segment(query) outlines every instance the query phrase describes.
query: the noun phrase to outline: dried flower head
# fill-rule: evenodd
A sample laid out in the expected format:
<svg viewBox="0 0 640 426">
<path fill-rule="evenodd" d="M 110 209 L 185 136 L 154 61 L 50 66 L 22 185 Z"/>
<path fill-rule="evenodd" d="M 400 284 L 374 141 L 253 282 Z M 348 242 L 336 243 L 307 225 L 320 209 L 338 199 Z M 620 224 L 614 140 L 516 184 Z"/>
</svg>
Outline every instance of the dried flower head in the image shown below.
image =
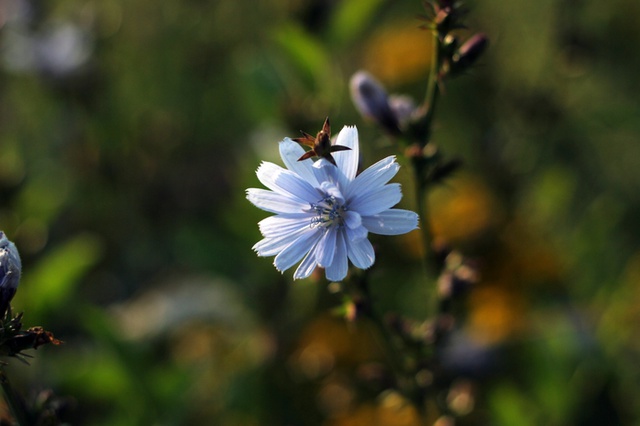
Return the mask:
<svg viewBox="0 0 640 426">
<path fill-rule="evenodd" d="M 332 155 L 333 152 L 348 150 L 351 148 L 339 145 L 332 145 L 331 140 L 331 132 L 329 118 L 327 117 L 324 122 L 322 130 L 320 130 L 315 138 L 306 132 L 301 131 L 304 137 L 294 138 L 292 140 L 302 145 L 310 147 L 312 149 L 302 155 L 297 161 L 302 161 L 314 157 L 326 158 L 331 164 L 336 165 L 336 163 Z"/>
</svg>

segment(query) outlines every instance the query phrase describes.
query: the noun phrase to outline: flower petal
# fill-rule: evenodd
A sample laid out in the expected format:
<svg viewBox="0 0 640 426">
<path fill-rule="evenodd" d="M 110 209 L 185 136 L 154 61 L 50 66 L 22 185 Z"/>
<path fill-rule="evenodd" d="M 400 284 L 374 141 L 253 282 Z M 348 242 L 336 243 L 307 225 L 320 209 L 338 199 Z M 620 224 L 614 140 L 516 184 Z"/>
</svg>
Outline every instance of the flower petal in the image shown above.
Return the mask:
<svg viewBox="0 0 640 426">
<path fill-rule="evenodd" d="M 395 156 L 389 156 L 366 169 L 359 175 L 353 181 L 344 192 L 344 197 L 349 198 L 358 193 L 363 194 L 373 191 L 389 182 L 389 180 L 396 175 L 400 167 L 396 160 Z"/>
<path fill-rule="evenodd" d="M 352 263 L 357 267 L 361 269 L 367 269 L 375 262 L 375 253 L 373 247 L 367 238 L 356 241 L 351 241 L 347 242 L 348 256 Z"/>
<path fill-rule="evenodd" d="M 264 237 L 275 237 L 293 232 L 299 229 L 310 228 L 311 220 L 312 216 L 308 213 L 299 213 L 301 214 L 283 216 L 283 215 L 270 216 L 260 221 L 258 224 L 260 231 Z"/>
<path fill-rule="evenodd" d="M 354 211 L 346 211 L 344 215 L 344 221 L 348 228 L 354 229 L 362 225 L 362 218 L 360 214 Z"/>
<path fill-rule="evenodd" d="M 311 232 L 302 233 L 299 238 L 294 241 L 284 248 L 274 259 L 274 266 L 280 271 L 284 271 L 288 269 L 303 258 L 303 256 L 312 250 L 322 236 L 322 233 L 316 228 L 311 228 Z"/>
<path fill-rule="evenodd" d="M 338 177 L 339 173 L 335 166 L 334 166 L 327 160 L 323 158 L 315 162 L 312 167 L 315 177 L 320 184 L 318 186 L 333 184 L 335 185 L 338 181 Z"/>
<path fill-rule="evenodd" d="M 388 184 L 375 190 L 364 193 L 358 193 L 353 196 L 349 202 L 349 209 L 357 211 L 362 216 L 367 216 L 374 215 L 391 208 L 401 200 L 402 196 L 400 184 L 392 183 L 393 184 Z"/>
<path fill-rule="evenodd" d="M 335 141 L 335 144 L 352 148 L 349 150 L 335 152 L 332 154 L 336 162 L 337 167 L 341 170 L 347 182 L 340 182 L 344 184 L 351 181 L 356 177 L 359 159 L 359 145 L 357 128 L 354 126 L 345 126 L 339 133 Z"/>
<path fill-rule="evenodd" d="M 366 239 L 368 235 L 368 229 L 363 226 L 359 226 L 355 228 L 345 228 L 346 232 L 346 237 L 348 242 L 357 241 L 364 239 Z"/>
<path fill-rule="evenodd" d="M 257 207 L 261 209 L 269 212 L 286 214 L 293 213 L 300 213 L 309 208 L 309 204 L 291 196 L 280 194 L 269 190 L 254 188 L 250 188 L 246 190 L 247 199 Z"/>
<path fill-rule="evenodd" d="M 345 201 L 344 197 L 339 189 L 334 183 L 330 182 L 322 182 L 320 188 L 324 196 L 332 197 L 335 201 L 341 205 L 344 205 Z"/>
<path fill-rule="evenodd" d="M 411 211 L 400 209 L 391 209 L 375 215 L 362 217 L 363 224 L 370 232 L 383 235 L 400 235 L 412 231 L 418 227 L 418 215 Z"/>
<path fill-rule="evenodd" d="M 308 222 L 302 221 L 298 221 L 298 225 L 284 227 L 280 232 L 272 236 L 265 236 L 265 238 L 254 245 L 253 250 L 257 252 L 258 256 L 264 257 L 277 255 L 304 233 L 309 232 L 316 232 L 311 228 L 309 227 Z"/>
<path fill-rule="evenodd" d="M 325 268 L 331 264 L 334 258 L 335 251 L 336 247 L 336 236 L 338 233 L 335 227 L 330 228 L 326 229 L 323 236 L 315 247 L 314 246 L 316 260 L 318 265 Z"/>
<path fill-rule="evenodd" d="M 336 248 L 333 261 L 325 270 L 326 278 L 331 281 L 342 281 L 346 277 L 348 269 L 348 260 L 346 243 L 345 241 L 343 232 L 337 232 L 336 241 Z"/>
<path fill-rule="evenodd" d="M 279 193 L 286 195 L 290 195 L 293 199 L 297 199 L 301 201 L 311 202 L 315 202 L 319 199 L 320 195 L 319 191 L 306 181 L 296 174 L 279 166 L 269 162 L 263 162 L 258 169 L 256 173 L 260 182 L 273 191 Z"/>
<path fill-rule="evenodd" d="M 303 279 L 308 277 L 312 274 L 315 269 L 317 265 L 316 260 L 315 253 L 314 251 L 310 251 L 298 267 L 295 272 L 293 276 L 294 280 L 299 279 Z"/>
<path fill-rule="evenodd" d="M 298 237 L 298 234 L 291 234 L 288 236 L 284 236 L 281 238 L 265 238 L 261 240 L 252 247 L 259 257 L 266 257 L 275 256 L 278 254 L 295 239 Z"/>
<path fill-rule="evenodd" d="M 280 154 L 283 161 L 288 169 L 299 176 L 313 186 L 318 186 L 318 182 L 315 178 L 315 176 L 311 168 L 313 163 L 311 160 L 297 161 L 306 152 L 300 145 L 289 138 L 285 138 L 279 145 Z"/>
</svg>

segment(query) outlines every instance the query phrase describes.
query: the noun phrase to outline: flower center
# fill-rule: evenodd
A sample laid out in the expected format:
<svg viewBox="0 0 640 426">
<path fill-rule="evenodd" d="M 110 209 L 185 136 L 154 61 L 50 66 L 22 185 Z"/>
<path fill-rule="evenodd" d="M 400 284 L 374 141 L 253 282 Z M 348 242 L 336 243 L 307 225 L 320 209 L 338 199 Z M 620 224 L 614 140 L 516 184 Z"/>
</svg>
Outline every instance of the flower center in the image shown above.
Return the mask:
<svg viewBox="0 0 640 426">
<path fill-rule="evenodd" d="M 317 203 L 311 203 L 311 211 L 317 213 L 315 217 L 311 219 L 311 227 L 320 226 L 328 228 L 334 225 L 343 226 L 344 222 L 343 214 L 347 211 L 347 207 L 340 203 L 340 202 L 335 196 L 331 195 L 326 197 Z"/>
</svg>

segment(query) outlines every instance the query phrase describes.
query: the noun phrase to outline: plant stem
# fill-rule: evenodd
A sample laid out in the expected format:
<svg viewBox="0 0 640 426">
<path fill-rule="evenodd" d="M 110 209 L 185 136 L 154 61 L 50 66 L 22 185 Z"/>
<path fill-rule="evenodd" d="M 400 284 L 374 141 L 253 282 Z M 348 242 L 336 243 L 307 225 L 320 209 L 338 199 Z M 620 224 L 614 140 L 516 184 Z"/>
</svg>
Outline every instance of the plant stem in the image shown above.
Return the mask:
<svg viewBox="0 0 640 426">
<path fill-rule="evenodd" d="M 430 272 L 432 268 L 432 240 L 433 238 L 429 213 L 427 196 L 428 192 L 428 184 L 424 180 L 423 170 L 419 166 L 415 166 L 415 176 L 416 182 L 415 189 L 415 193 L 417 208 L 417 212 L 420 218 L 420 229 L 422 238 L 423 252 L 422 258 L 424 264 L 425 272 Z"/>
<path fill-rule="evenodd" d="M 19 426 L 28 426 L 29 424 L 28 419 L 23 403 L 13 389 L 9 382 L 8 378 L 3 370 L 0 370 L 0 383 L 4 392 L 6 401 L 16 421 Z"/>
<path fill-rule="evenodd" d="M 432 163 L 423 161 L 415 161 L 413 164 L 414 168 L 415 184 L 417 209 L 421 219 L 421 230 L 423 242 L 423 257 L 426 271 L 431 272 L 433 263 L 432 261 L 433 249 L 432 242 L 433 237 L 427 204 L 427 196 L 429 188 L 429 182 L 427 178 L 429 168 Z M 439 90 L 440 48 L 440 38 L 437 29 L 433 27 L 432 32 L 433 39 L 431 67 L 427 84 L 427 91 L 423 106 L 425 113 L 422 119 L 422 123 L 419 127 L 425 129 L 423 140 L 418 141 L 419 145 L 423 148 L 430 142 L 432 123 L 438 98 Z"/>
<path fill-rule="evenodd" d="M 432 28 L 432 34 L 433 38 L 432 43 L 432 51 L 431 66 L 427 86 L 427 91 L 423 106 L 426 110 L 423 120 L 427 129 L 427 140 L 421 141 L 423 148 L 429 142 L 431 133 L 431 126 L 439 91 L 439 86 L 440 54 L 440 39 L 439 34 L 436 28 Z"/>
<path fill-rule="evenodd" d="M 399 355 L 399 352 L 394 344 L 394 337 L 381 317 L 376 311 L 373 306 L 373 301 L 365 271 L 364 275 L 356 278 L 354 283 L 357 287 L 356 293 L 361 293 L 355 295 L 356 299 L 361 297 L 364 303 L 361 307 L 360 311 L 364 316 L 368 318 L 379 331 L 376 336 L 376 339 L 384 351 L 394 373 L 397 378 L 404 378 L 406 374 L 406 369 L 403 361 Z M 352 293 L 352 299 L 355 297 Z"/>
</svg>

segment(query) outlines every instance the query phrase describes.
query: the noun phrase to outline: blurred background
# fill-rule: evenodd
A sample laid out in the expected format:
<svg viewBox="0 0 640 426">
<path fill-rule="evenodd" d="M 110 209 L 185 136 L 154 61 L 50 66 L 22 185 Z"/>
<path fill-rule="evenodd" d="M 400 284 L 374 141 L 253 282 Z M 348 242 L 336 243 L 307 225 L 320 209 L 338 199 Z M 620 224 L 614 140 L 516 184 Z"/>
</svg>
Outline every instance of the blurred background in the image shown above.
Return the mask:
<svg viewBox="0 0 640 426">
<path fill-rule="evenodd" d="M 362 386 L 356 373 L 385 359 L 366 322 L 352 328 L 329 313 L 338 303 L 322 277 L 293 283 L 250 249 L 260 238 L 256 222 L 268 215 L 245 201 L 244 188 L 261 186 L 253 173 L 261 161 L 279 162 L 276 143 L 284 137 L 317 132 L 327 114 L 335 132 L 345 125 L 358 125 L 365 166 L 399 151 L 394 142 L 358 115 L 349 98 L 348 80 L 354 72 L 365 68 L 391 91 L 423 99 L 431 57 L 429 33 L 420 29 L 421 1 L 361 0 L 109 0 L 0 0 L 0 227 L 17 245 L 23 258 L 23 279 L 12 308 L 25 312 L 25 325 L 43 325 L 66 344 L 39 348 L 28 366 L 14 360 L 4 369 L 27 399 L 47 388 L 68 399 L 67 422 L 90 425 L 418 425 L 416 411 L 397 394 Z M 481 279 L 470 295 L 464 326 L 447 353 L 447 367 L 459 378 L 450 394 L 440 396 L 465 425 L 611 425 L 640 423 L 640 168 L 640 24 L 640 3 L 634 0 L 542 0 L 538 1 L 470 0 L 467 36 L 483 30 L 492 44 L 475 68 L 449 83 L 438 107 L 434 140 L 447 156 L 463 158 L 465 168 L 431 194 L 429 201 L 436 238 L 462 250 L 480 265 Z M 419 258 L 419 235 L 375 239 L 379 257 L 370 278 L 377 309 L 423 320 L 432 306 L 436 277 L 425 281 Z M 406 166 L 395 179 L 410 188 L 410 174 Z M 404 208 L 412 208 L 411 190 L 405 189 Z"/>
</svg>

